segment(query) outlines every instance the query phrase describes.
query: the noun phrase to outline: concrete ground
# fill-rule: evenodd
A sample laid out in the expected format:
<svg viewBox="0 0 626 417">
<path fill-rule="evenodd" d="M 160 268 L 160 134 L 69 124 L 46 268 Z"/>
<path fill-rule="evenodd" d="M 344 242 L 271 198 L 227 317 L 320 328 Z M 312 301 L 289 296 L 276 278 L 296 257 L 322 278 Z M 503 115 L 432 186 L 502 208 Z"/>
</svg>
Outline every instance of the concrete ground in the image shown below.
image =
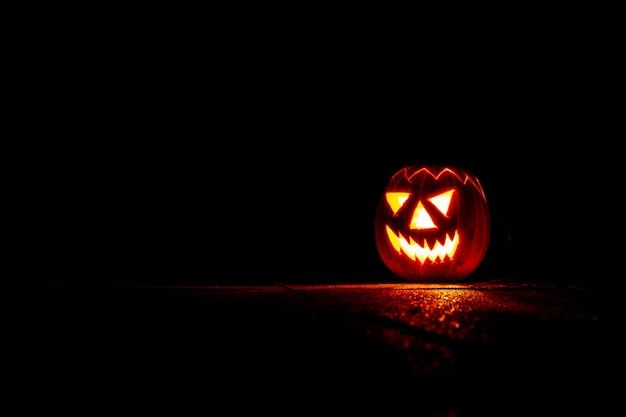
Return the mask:
<svg viewBox="0 0 626 417">
<path fill-rule="evenodd" d="M 50 286 L 38 292 L 22 342 L 29 359 L 21 364 L 20 385 L 31 394 L 29 401 L 47 405 L 49 410 L 118 411 L 170 410 L 178 415 L 200 408 L 202 414 L 225 415 L 264 412 L 283 415 L 317 413 L 408 412 L 412 415 L 590 415 L 606 415 L 607 410 L 615 411 L 616 385 L 623 375 L 618 367 L 622 356 L 612 318 L 601 292 L 584 288 L 531 283 L 291 285 L 279 284 L 256 286 Z"/>
</svg>

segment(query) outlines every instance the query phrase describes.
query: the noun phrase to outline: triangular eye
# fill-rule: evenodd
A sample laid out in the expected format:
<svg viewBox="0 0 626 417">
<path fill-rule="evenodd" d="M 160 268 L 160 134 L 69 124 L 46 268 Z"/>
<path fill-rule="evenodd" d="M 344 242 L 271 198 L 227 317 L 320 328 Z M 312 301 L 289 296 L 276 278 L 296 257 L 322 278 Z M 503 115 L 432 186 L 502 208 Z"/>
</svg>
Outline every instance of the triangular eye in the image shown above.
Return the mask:
<svg viewBox="0 0 626 417">
<path fill-rule="evenodd" d="M 447 217 L 450 204 L 454 190 L 452 189 L 442 193 L 436 196 L 429 198 L 429 201 L 443 214 Z"/>
<path fill-rule="evenodd" d="M 390 192 L 386 194 L 386 199 L 394 214 L 401 208 L 408 199 L 411 193 L 403 192 Z"/>
</svg>

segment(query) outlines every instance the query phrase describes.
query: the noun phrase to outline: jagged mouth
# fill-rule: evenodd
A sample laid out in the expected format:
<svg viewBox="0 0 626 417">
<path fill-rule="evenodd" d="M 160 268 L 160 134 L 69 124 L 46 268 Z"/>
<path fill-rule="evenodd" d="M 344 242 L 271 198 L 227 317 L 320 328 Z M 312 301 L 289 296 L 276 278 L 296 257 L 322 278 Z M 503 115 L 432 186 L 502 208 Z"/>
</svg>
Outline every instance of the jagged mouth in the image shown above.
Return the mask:
<svg viewBox="0 0 626 417">
<path fill-rule="evenodd" d="M 398 232 L 397 236 L 390 227 L 386 226 L 387 234 L 390 242 L 397 252 L 403 253 L 414 261 L 418 261 L 423 264 L 428 259 L 434 262 L 442 262 L 447 257 L 451 260 L 456 252 L 459 242 L 459 235 L 456 230 L 452 239 L 449 234 L 446 234 L 445 241 L 442 243 L 437 240 L 431 247 L 425 239 L 422 246 L 411 238 L 408 240 Z"/>
</svg>

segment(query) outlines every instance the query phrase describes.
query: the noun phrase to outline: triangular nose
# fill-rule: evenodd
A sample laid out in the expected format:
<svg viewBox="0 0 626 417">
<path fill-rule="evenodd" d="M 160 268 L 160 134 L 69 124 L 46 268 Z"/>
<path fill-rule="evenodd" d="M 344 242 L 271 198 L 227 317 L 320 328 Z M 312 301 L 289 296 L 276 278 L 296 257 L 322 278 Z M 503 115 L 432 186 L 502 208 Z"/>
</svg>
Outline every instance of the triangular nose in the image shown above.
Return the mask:
<svg viewBox="0 0 626 417">
<path fill-rule="evenodd" d="M 410 228 L 418 230 L 429 229 L 436 229 L 437 227 L 428 213 L 426 209 L 420 200 L 417 205 L 410 223 Z"/>
</svg>

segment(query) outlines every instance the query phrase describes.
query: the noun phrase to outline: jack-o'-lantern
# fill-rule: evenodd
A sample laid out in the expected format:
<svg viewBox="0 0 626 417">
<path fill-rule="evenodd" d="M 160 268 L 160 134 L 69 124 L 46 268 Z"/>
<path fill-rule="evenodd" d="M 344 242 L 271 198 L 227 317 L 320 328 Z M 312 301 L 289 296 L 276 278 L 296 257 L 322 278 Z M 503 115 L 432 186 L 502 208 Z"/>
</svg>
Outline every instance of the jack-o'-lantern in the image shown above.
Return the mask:
<svg viewBox="0 0 626 417">
<path fill-rule="evenodd" d="M 460 167 L 433 165 L 413 165 L 404 168 L 394 174 L 386 186 L 377 208 L 375 219 L 375 240 L 380 257 L 389 270 L 401 278 L 415 282 L 443 282 L 460 281 L 473 273 L 482 261 L 489 245 L 490 231 L 490 211 L 484 191 L 478 179 L 468 171 Z"/>
</svg>

